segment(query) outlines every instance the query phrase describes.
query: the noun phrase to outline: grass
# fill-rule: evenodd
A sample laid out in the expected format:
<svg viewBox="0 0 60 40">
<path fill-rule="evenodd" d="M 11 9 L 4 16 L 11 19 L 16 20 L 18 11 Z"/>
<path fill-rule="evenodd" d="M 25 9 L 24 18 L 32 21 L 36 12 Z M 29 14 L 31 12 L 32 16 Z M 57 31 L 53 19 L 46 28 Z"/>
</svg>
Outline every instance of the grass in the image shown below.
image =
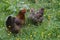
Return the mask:
<svg viewBox="0 0 60 40">
<path fill-rule="evenodd" d="M 0 2 L 0 40 L 60 40 L 60 1 L 58 0 L 49 0 L 51 1 L 47 0 L 43 0 L 45 1 L 39 0 L 37 4 L 31 3 L 26 0 L 26 1 L 21 0 L 23 1 L 17 0 L 18 1 L 12 0 L 13 1 L 9 0 L 4 0 L 6 1 L 2 0 Z M 5 23 L 7 16 L 11 15 L 15 16 L 18 12 L 18 10 L 21 10 L 19 9 L 24 7 L 26 7 L 28 9 L 33 7 L 33 9 L 34 7 L 36 11 L 37 10 L 42 7 L 46 8 L 45 9 L 44 14 L 44 19 L 41 25 L 36 26 L 29 23 L 30 24 L 25 25 L 25 27 L 21 28 L 20 33 L 18 33 L 16 37 L 12 36 L 14 35 L 12 34 L 11 33 L 6 31 L 6 27 Z M 26 19 L 29 14 L 29 12 L 26 13 Z M 26 3 L 23 3 L 24 2 Z"/>
</svg>

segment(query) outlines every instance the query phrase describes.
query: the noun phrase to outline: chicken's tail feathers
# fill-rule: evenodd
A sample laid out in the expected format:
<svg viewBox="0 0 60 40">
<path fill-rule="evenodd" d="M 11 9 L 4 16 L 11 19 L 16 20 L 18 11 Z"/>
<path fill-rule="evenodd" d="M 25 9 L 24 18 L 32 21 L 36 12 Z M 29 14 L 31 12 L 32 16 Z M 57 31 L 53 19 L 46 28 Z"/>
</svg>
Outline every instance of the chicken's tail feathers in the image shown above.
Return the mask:
<svg viewBox="0 0 60 40">
<path fill-rule="evenodd" d="M 12 16 L 9 16 L 8 19 L 11 19 Z"/>
<path fill-rule="evenodd" d="M 12 24 L 11 23 L 12 16 L 8 16 L 8 18 L 6 20 L 6 25 L 7 27 Z"/>
<path fill-rule="evenodd" d="M 12 16 L 8 16 L 7 20 L 5 21 L 11 21 Z"/>
</svg>

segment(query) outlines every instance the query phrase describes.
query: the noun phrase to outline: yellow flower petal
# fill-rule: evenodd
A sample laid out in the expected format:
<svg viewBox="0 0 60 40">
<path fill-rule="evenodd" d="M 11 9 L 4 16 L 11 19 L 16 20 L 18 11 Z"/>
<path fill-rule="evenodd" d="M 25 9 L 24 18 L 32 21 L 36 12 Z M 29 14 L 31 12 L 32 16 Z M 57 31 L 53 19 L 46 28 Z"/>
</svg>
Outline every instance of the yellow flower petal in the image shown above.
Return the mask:
<svg viewBox="0 0 60 40">
<path fill-rule="evenodd" d="M 9 33 L 8 36 L 10 35 Z"/>
<path fill-rule="evenodd" d="M 41 33 L 42 39 L 44 36 L 44 32 Z"/>
<path fill-rule="evenodd" d="M 18 38 L 16 38 L 16 40 L 21 40 Z"/>
<path fill-rule="evenodd" d="M 49 33 L 48 35 L 50 38 L 51 34 L 51 33 Z"/>
<path fill-rule="evenodd" d="M 48 16 L 48 20 L 50 20 L 51 16 Z"/>
<path fill-rule="evenodd" d="M 32 37 L 32 35 L 29 36 Z"/>
<path fill-rule="evenodd" d="M 60 37 L 60 35 L 56 36 L 59 37 Z"/>
</svg>

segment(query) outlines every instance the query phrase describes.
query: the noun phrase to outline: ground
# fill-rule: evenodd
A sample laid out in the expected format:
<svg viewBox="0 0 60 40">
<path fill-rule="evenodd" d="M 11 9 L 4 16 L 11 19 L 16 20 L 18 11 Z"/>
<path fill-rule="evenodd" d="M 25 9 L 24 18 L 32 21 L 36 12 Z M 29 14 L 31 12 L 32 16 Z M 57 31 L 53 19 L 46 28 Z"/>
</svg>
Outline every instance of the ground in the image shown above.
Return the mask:
<svg viewBox="0 0 60 40">
<path fill-rule="evenodd" d="M 17 1 L 13 0 L 1 0 L 0 3 L 0 40 L 60 40 L 60 0 L 38 0 L 37 3 L 33 3 L 29 1 L 25 0 L 26 1 L 22 0 L 15 0 Z M 19 33 L 15 36 L 13 36 L 13 34 L 9 32 L 7 32 L 5 22 L 8 16 L 11 15 L 15 16 L 18 12 L 18 10 L 19 10 L 24 7 L 28 9 L 26 10 L 29 10 L 29 8 L 35 8 L 35 10 L 39 10 L 39 8 L 44 7 L 45 11 L 44 9 L 44 19 L 42 23 L 40 23 L 42 24 L 37 26 L 30 24 L 30 23 L 21 28 L 20 33 Z M 29 14 L 29 11 L 27 11 L 26 16 L 27 14 L 26 19 Z"/>
</svg>

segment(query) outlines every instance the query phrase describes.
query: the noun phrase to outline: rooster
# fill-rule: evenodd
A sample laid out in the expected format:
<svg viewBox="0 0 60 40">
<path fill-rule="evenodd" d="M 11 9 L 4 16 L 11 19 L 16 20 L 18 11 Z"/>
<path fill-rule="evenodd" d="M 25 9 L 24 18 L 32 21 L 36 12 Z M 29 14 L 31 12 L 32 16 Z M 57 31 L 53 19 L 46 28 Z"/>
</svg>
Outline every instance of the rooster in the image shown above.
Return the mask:
<svg viewBox="0 0 60 40">
<path fill-rule="evenodd" d="M 6 26 L 8 30 L 15 34 L 17 34 L 22 26 L 23 25 L 25 24 L 25 17 L 26 9 L 22 9 L 22 11 L 21 9 L 16 17 L 9 16 L 6 21 Z"/>
<path fill-rule="evenodd" d="M 25 24 L 25 17 L 26 9 L 24 9 L 18 12 L 20 13 L 15 17 L 17 18 L 22 22 L 20 22 L 22 25 Z"/>
<path fill-rule="evenodd" d="M 30 12 L 31 13 L 28 18 L 32 21 L 32 23 L 36 25 L 38 23 L 42 23 L 43 19 L 44 8 L 41 8 L 39 11 L 35 12 L 34 9 L 31 9 Z"/>
</svg>

